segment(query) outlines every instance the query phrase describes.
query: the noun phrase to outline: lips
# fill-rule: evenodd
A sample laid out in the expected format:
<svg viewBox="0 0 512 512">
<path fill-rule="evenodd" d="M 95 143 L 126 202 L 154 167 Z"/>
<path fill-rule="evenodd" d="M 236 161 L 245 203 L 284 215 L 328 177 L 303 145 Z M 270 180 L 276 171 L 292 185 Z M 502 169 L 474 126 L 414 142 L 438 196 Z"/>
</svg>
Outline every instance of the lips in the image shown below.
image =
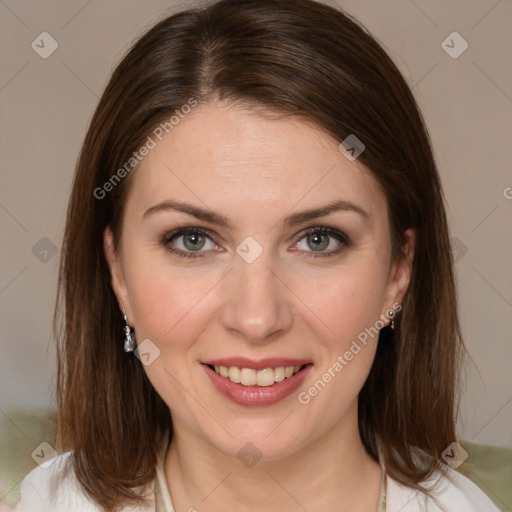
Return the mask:
<svg viewBox="0 0 512 512">
<path fill-rule="evenodd" d="M 269 358 L 257 361 L 244 358 L 229 358 L 205 361 L 201 365 L 215 387 L 221 394 L 239 405 L 252 406 L 263 406 L 275 404 L 287 397 L 300 386 L 313 366 L 312 361 L 287 358 Z"/>
</svg>

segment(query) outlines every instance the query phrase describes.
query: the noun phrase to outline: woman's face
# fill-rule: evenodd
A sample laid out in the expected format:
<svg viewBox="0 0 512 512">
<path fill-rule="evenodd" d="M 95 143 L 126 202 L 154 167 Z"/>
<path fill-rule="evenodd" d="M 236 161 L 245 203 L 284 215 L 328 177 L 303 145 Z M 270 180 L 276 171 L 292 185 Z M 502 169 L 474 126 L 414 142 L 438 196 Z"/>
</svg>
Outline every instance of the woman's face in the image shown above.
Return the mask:
<svg viewBox="0 0 512 512">
<path fill-rule="evenodd" d="M 351 162 L 338 149 L 339 141 L 299 119 L 269 119 L 250 111 L 218 104 L 200 105 L 159 141 L 139 165 L 128 193 L 119 252 L 114 252 L 110 229 L 105 231 L 105 249 L 117 298 L 135 332 L 145 370 L 156 390 L 171 409 L 175 434 L 195 436 L 233 458 L 246 443 L 251 441 L 264 456 L 274 460 L 293 454 L 330 432 L 354 432 L 357 428 L 357 396 L 368 375 L 375 353 L 379 328 L 389 323 L 387 311 L 398 308 L 409 282 L 410 265 L 407 258 L 392 263 L 386 199 L 374 179 L 357 160 Z M 413 237 L 409 237 L 409 257 L 412 261 Z"/>
</svg>

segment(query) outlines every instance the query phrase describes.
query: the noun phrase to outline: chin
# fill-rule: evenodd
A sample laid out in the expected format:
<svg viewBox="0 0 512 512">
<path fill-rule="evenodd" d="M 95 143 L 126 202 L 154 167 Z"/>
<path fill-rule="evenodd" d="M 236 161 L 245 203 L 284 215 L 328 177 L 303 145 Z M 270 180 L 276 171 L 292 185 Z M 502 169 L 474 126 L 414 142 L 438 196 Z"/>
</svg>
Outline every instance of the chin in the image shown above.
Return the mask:
<svg viewBox="0 0 512 512">
<path fill-rule="evenodd" d="M 254 428 L 254 418 L 246 422 L 252 424 L 246 428 L 241 425 L 237 425 L 237 429 L 231 428 L 230 433 L 233 437 L 226 433 L 221 439 L 209 439 L 210 443 L 227 457 L 239 459 L 242 463 L 248 467 L 256 461 L 272 461 L 285 459 L 300 450 L 306 444 L 306 439 L 302 439 L 304 432 L 297 424 L 297 429 L 285 428 L 283 423 L 278 427 L 280 421 L 273 419 L 265 422 L 264 428 Z"/>
</svg>

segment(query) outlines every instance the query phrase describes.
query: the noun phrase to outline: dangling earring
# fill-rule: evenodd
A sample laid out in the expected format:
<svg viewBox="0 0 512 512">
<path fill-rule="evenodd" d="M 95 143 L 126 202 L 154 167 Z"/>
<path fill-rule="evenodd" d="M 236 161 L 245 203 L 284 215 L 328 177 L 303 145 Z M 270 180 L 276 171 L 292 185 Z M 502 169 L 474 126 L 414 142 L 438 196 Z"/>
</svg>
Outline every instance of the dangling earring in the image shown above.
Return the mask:
<svg viewBox="0 0 512 512">
<path fill-rule="evenodd" d="M 393 310 L 389 310 L 388 313 L 388 315 L 391 319 L 395 316 L 395 312 Z M 390 326 L 391 330 L 394 330 L 395 328 L 394 320 L 391 320 Z"/>
<path fill-rule="evenodd" d="M 129 325 L 128 327 L 126 315 L 124 315 L 125 324 L 124 331 L 125 338 L 124 343 L 124 351 L 128 353 L 129 353 L 133 352 L 136 347 L 135 335 L 132 339 L 132 330 Z"/>
</svg>

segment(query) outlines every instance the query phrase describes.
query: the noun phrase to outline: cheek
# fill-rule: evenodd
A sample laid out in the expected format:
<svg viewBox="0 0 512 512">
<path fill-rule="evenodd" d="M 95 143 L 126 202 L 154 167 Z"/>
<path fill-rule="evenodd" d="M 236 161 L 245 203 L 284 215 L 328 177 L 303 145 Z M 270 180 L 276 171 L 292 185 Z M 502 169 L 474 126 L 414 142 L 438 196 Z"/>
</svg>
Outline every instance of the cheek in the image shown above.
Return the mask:
<svg viewBox="0 0 512 512">
<path fill-rule="evenodd" d="M 174 265 L 160 261 L 156 263 L 143 252 L 136 254 L 132 253 L 126 264 L 126 280 L 138 339 L 149 338 L 158 345 L 168 345 L 171 340 L 175 351 L 192 343 L 207 326 L 208 319 L 230 299 L 228 288 L 222 281 L 226 268 Z M 319 328 L 321 332 L 315 329 L 319 339 L 323 339 L 328 344 L 340 345 L 340 349 L 365 329 L 374 325 L 380 314 L 385 286 L 385 269 L 377 254 L 367 250 L 362 254 L 354 255 L 348 263 L 337 268 L 318 270 L 302 268 L 300 274 L 293 269 L 284 270 L 281 277 L 294 292 L 288 299 L 298 313 L 297 322 L 306 322 Z"/>
<path fill-rule="evenodd" d="M 336 423 L 343 414 L 356 403 L 357 397 L 367 378 L 374 360 L 380 329 L 384 326 L 380 320 L 381 308 L 385 287 L 385 277 L 378 265 L 351 267 L 350 271 L 340 272 L 339 276 L 317 280 L 314 289 L 309 291 L 308 303 L 321 319 L 323 334 L 318 335 L 318 352 L 321 361 L 316 370 L 315 376 L 306 388 L 302 389 L 297 397 L 300 406 L 307 412 L 304 428 L 315 428 L 315 418 L 321 415 L 326 429 Z"/>
<path fill-rule="evenodd" d="M 317 323 L 322 327 L 326 343 L 340 350 L 354 339 L 361 333 L 375 325 L 380 318 L 386 285 L 386 275 L 384 265 L 375 258 L 369 259 L 360 258 L 356 264 L 350 264 L 322 274 L 318 273 L 314 276 L 308 276 L 296 279 L 292 286 L 293 290 L 304 302 L 307 307 L 318 319 Z"/>
<path fill-rule="evenodd" d="M 209 299 L 212 290 L 221 275 L 213 271 L 201 273 L 201 271 L 172 267 L 167 264 L 151 265 L 134 256 L 132 263 L 133 272 L 127 272 L 126 279 L 133 313 L 137 343 L 149 338 L 160 350 L 159 356 L 149 365 L 145 366 L 144 370 L 157 392 L 180 418 L 188 418 L 192 422 L 196 405 L 190 397 L 199 395 L 198 391 L 194 390 L 195 382 L 190 379 L 190 369 L 194 366 L 195 360 L 194 344 L 208 324 L 207 319 L 212 317 Z M 191 394 L 183 392 L 183 383 L 187 383 L 186 387 Z"/>
<path fill-rule="evenodd" d="M 134 323 L 139 334 L 154 341 L 157 345 L 164 344 L 171 340 L 177 349 L 181 344 L 186 344 L 188 339 L 193 339 L 193 329 L 200 330 L 200 324 L 197 320 L 207 299 L 208 292 L 218 280 L 217 276 L 206 273 L 202 276 L 190 274 L 186 271 L 168 267 L 162 268 L 146 267 L 145 269 L 133 274 L 128 286 L 131 303 L 134 315 Z M 186 337 L 181 336 L 185 327 L 188 333 Z"/>
</svg>

